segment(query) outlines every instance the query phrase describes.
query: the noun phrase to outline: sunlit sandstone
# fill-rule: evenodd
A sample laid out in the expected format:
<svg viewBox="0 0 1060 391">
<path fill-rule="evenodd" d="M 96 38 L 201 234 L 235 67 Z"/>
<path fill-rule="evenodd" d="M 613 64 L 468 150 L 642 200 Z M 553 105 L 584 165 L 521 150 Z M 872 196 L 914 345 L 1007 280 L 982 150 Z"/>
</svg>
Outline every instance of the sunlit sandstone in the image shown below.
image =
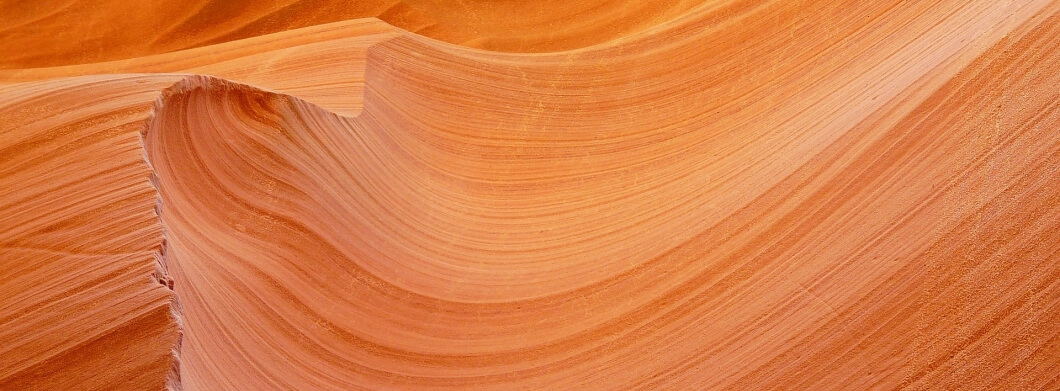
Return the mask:
<svg viewBox="0 0 1060 391">
<path fill-rule="evenodd" d="M 581 7 L 560 2 L 366 2 L 356 5 L 312 1 L 238 7 L 222 1 L 115 3 L 0 2 L 0 230 L 0 390 L 678 389 L 1060 389 L 1060 30 L 1060 1 L 720 1 L 635 3 L 600 0 Z"/>
</svg>

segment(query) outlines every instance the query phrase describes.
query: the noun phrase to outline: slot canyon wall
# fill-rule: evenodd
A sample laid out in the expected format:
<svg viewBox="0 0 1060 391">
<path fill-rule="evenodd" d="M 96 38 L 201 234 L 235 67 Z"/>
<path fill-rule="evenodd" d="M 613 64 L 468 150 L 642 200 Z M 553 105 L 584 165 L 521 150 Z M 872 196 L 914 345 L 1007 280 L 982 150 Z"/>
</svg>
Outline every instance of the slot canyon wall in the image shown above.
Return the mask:
<svg viewBox="0 0 1060 391">
<path fill-rule="evenodd" d="M 132 2 L 2 0 L 0 18 L 0 390 L 745 389 L 911 389 L 1058 390 L 1060 378 L 1060 1 L 943 0 L 931 2 L 841 0 L 500 1 L 286 0 L 257 4 L 217 0 Z"/>
</svg>

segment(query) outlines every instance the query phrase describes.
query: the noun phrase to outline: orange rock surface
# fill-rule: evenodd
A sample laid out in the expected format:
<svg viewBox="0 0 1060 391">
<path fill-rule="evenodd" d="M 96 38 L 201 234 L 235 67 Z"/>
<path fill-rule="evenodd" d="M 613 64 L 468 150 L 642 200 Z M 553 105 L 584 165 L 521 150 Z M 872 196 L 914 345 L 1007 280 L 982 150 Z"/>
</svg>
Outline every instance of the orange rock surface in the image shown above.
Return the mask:
<svg viewBox="0 0 1060 391">
<path fill-rule="evenodd" d="M 1060 64 L 1060 1 L 678 1 L 496 2 L 283 0 L 266 4 L 216 1 L 136 2 L 0 1 L 0 390 L 676 389 L 1060 389 Z"/>
</svg>

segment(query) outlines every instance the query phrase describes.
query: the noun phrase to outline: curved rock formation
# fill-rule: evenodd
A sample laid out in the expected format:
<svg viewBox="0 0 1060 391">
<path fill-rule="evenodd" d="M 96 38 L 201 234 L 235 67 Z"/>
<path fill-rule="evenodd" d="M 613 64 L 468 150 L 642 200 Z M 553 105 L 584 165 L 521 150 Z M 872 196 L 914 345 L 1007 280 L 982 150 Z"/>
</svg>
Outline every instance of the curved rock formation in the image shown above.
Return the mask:
<svg viewBox="0 0 1060 391">
<path fill-rule="evenodd" d="M 145 161 L 137 130 L 142 129 L 160 90 L 180 79 L 173 77 L 112 76 L 48 80 L 0 87 L 0 221 L 0 390 L 88 389 L 159 389 L 178 380 L 176 355 L 179 348 L 180 317 L 162 255 L 165 240 L 156 211 L 157 194 L 148 181 L 151 172 Z"/>
<path fill-rule="evenodd" d="M 218 390 L 315 389 L 1056 389 L 1060 377 L 1060 88 L 1060 1 L 941 1 L 928 3 L 845 1 L 776 2 L 736 1 L 657 4 L 659 14 L 605 0 L 594 12 L 575 7 L 521 14 L 523 5 L 481 3 L 465 11 L 431 4 L 434 21 L 490 15 L 476 24 L 412 29 L 396 10 L 420 7 L 403 3 L 368 18 L 298 28 L 349 16 L 294 12 L 310 2 L 293 2 L 292 8 L 215 11 L 211 1 L 150 41 L 109 33 L 105 54 L 87 58 L 50 42 L 4 64 L 63 66 L 0 70 L 0 275 L 0 389 L 153 389 Z M 26 24 L 42 19 L 26 7 L 13 15 Z M 184 30 L 212 20 L 225 21 L 192 35 Z M 281 24 L 245 21 L 271 12 Z M 542 14 L 558 21 L 543 31 Z"/>
<path fill-rule="evenodd" d="M 128 59 L 232 41 L 316 25 L 362 18 L 377 18 L 401 29 L 456 44 L 497 51 L 516 52 L 544 52 L 574 49 L 643 32 L 695 9 L 723 5 L 701 0 L 668 0 L 637 2 L 618 0 L 583 0 L 576 2 L 557 0 L 541 0 L 532 2 L 479 0 L 448 1 L 444 0 L 281 0 L 251 4 L 221 0 L 199 0 L 147 2 L 106 6 L 90 0 L 41 0 L 32 2 L 1 0 L 0 5 L 0 51 L 6 54 L 0 60 L 0 69 L 46 67 Z"/>
</svg>

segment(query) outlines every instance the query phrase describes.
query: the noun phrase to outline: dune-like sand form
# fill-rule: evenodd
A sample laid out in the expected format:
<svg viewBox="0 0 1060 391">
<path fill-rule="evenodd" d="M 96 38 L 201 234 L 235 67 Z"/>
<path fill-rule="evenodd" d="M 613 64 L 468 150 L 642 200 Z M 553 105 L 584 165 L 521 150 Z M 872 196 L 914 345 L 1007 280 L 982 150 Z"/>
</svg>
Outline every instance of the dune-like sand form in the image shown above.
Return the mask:
<svg viewBox="0 0 1060 391">
<path fill-rule="evenodd" d="M 77 0 L 51 6 L 0 1 L 0 386 L 0 390 L 103 389 L 107 390 L 594 389 L 1059 389 L 1060 381 L 1060 1 L 788 1 L 548 2 L 291 1 L 244 7 L 221 1 L 153 2 L 125 7 Z"/>
</svg>

